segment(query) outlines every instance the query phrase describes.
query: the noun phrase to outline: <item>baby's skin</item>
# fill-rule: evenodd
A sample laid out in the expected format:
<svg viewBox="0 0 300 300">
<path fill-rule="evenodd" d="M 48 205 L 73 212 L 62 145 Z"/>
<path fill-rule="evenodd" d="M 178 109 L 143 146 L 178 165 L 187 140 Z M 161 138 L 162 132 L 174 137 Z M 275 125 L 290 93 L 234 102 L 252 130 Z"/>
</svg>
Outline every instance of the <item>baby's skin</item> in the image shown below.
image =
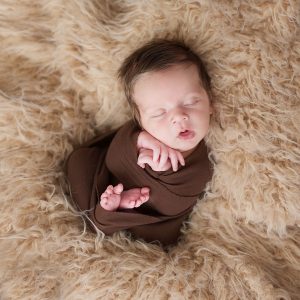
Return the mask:
<svg viewBox="0 0 300 300">
<path fill-rule="evenodd" d="M 165 145 L 144 130 L 138 135 L 137 146 L 137 150 L 139 154 L 137 163 L 140 167 L 145 168 L 145 164 L 147 164 L 155 171 L 165 171 L 172 167 L 174 172 L 178 170 L 178 161 L 183 165 L 185 164 L 182 154 L 178 151 Z M 119 183 L 117 186 L 109 185 L 100 197 L 100 205 L 106 210 L 111 211 L 115 211 L 120 208 L 125 209 L 130 209 L 141 206 L 144 203 L 149 200 L 150 195 L 150 191 L 149 187 L 135 188 L 124 191 L 123 183 Z"/>
<path fill-rule="evenodd" d="M 123 191 L 123 187 L 122 183 L 120 183 L 114 187 L 111 185 L 108 186 L 105 192 L 101 195 L 100 199 L 101 199 L 100 203 L 103 208 L 109 211 L 114 211 L 120 208 L 130 209 L 131 208 L 138 207 L 145 202 L 149 200 L 149 195 L 150 189 L 147 187 L 140 188 L 136 188 L 125 191 Z"/>
</svg>

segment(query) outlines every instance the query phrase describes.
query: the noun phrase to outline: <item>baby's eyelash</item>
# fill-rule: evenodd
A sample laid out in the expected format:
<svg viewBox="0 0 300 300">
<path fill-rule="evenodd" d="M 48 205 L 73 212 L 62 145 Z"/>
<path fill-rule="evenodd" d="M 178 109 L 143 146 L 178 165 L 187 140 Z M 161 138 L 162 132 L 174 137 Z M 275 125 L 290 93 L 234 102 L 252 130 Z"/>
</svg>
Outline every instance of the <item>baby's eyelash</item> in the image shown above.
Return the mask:
<svg viewBox="0 0 300 300">
<path fill-rule="evenodd" d="M 187 106 L 192 105 L 193 105 L 199 102 L 198 100 L 196 101 L 194 101 L 190 103 L 184 104 L 185 105 L 189 105 Z"/>
<path fill-rule="evenodd" d="M 164 113 L 163 111 L 161 114 L 152 116 L 153 118 L 162 116 Z"/>
</svg>

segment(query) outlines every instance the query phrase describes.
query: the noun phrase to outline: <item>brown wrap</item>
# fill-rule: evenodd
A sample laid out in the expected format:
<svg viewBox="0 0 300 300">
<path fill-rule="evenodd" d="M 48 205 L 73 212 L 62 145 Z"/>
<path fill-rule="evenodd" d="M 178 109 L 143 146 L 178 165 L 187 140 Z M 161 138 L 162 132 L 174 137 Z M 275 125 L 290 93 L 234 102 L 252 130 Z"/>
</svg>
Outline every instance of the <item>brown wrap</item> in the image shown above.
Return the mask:
<svg viewBox="0 0 300 300">
<path fill-rule="evenodd" d="M 67 176 L 73 201 L 81 211 L 86 210 L 89 218 L 100 230 L 109 235 L 120 230 L 128 230 L 137 238 L 141 238 L 148 242 L 157 240 L 164 245 L 175 244 L 179 236 L 182 223 L 189 215 L 212 175 L 212 167 L 208 157 L 207 148 L 203 139 L 197 147 L 185 160 L 185 166 L 179 166 L 178 172 L 174 172 L 170 169 L 162 172 L 153 171 L 147 164 L 145 170 L 137 165 L 137 139 L 139 132 L 132 119 L 117 130 L 95 138 L 72 152 L 67 161 Z M 99 197 L 110 183 L 114 185 L 121 182 L 125 190 L 138 187 L 150 187 L 150 199 L 140 207 L 132 209 L 123 209 L 113 212 L 104 210 L 99 204 Z"/>
</svg>

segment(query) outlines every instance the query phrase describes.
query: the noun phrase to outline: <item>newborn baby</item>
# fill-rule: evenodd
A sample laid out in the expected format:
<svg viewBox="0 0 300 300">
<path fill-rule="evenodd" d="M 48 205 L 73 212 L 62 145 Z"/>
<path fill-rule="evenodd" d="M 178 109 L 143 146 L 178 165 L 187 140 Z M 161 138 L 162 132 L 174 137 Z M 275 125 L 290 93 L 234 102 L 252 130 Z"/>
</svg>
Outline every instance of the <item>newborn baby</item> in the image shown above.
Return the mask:
<svg viewBox="0 0 300 300">
<path fill-rule="evenodd" d="M 175 172 L 178 168 L 178 161 L 184 166 L 184 158 L 191 154 L 198 144 L 204 138 L 208 131 L 212 107 L 209 97 L 209 78 L 200 59 L 182 44 L 165 41 L 160 41 L 143 47 L 132 54 L 124 63 L 120 70 L 120 76 L 124 84 L 127 98 L 133 110 L 134 118 L 142 129 L 137 141 L 137 149 L 139 153 L 137 164 L 144 168 L 147 163 L 154 171 L 165 171 L 172 167 Z M 150 191 L 148 187 L 135 188 L 124 191 L 122 182 L 115 186 L 109 185 L 106 190 L 101 196 L 100 204 L 104 209 L 112 211 L 122 208 L 131 208 L 138 207 L 149 200 Z"/>
<path fill-rule="evenodd" d="M 133 118 L 119 129 L 96 138 L 77 149 L 70 155 L 67 164 L 67 173 L 72 199 L 79 210 L 86 212 L 87 219 L 91 222 L 92 228 L 96 227 L 108 235 L 121 230 L 128 230 L 137 238 L 141 238 L 148 242 L 156 241 L 169 246 L 177 241 L 182 223 L 190 214 L 198 198 L 202 194 L 206 184 L 211 179 L 212 171 L 204 138 L 208 132 L 212 107 L 210 99 L 210 82 L 209 77 L 199 57 L 185 45 L 177 41 L 157 40 L 149 43 L 132 53 L 124 62 L 119 71 L 119 76 L 123 84 L 126 96 L 133 113 Z"/>
</svg>

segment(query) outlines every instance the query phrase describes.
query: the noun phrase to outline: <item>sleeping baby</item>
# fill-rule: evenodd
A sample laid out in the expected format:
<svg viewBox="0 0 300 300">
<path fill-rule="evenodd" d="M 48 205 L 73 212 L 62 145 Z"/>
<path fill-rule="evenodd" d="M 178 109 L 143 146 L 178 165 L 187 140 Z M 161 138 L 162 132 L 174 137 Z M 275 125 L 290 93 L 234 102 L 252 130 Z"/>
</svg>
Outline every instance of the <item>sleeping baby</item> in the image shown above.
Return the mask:
<svg viewBox="0 0 300 300">
<path fill-rule="evenodd" d="M 125 60 L 119 71 L 119 76 L 124 87 L 125 93 L 134 117 L 118 129 L 94 139 L 73 152 L 68 161 L 67 171 L 72 197 L 77 207 L 82 211 L 88 211 L 88 218 L 94 226 L 109 235 L 120 230 L 126 230 L 132 233 L 135 238 L 140 238 L 148 242 L 158 242 L 164 245 L 174 244 L 178 239 L 182 223 L 188 218 L 194 206 L 212 175 L 212 167 L 208 158 L 208 151 L 204 140 L 209 128 L 212 106 L 210 94 L 210 79 L 200 58 L 181 41 L 155 40 L 138 49 Z M 74 175 L 78 172 L 82 175 Z"/>
</svg>

